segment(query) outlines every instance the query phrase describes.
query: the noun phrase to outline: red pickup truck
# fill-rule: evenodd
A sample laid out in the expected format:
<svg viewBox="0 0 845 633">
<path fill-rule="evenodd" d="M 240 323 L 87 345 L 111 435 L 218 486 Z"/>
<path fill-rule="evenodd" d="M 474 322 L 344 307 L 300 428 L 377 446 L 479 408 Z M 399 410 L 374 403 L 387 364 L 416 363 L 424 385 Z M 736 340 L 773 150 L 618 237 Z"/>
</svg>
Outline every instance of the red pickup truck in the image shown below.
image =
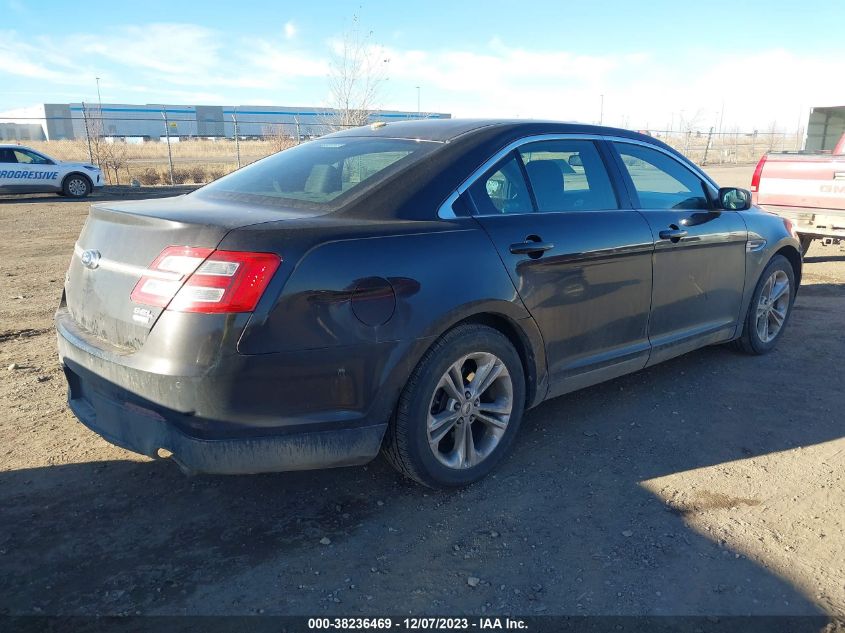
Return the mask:
<svg viewBox="0 0 845 633">
<path fill-rule="evenodd" d="M 845 134 L 843 134 L 832 152 L 790 152 L 768 153 L 761 158 L 754 172 L 750 188 L 753 202 L 762 208 L 791 220 L 800 236 L 802 249 L 805 254 L 813 240 L 822 240 L 824 244 L 838 244 L 845 239 Z"/>
</svg>

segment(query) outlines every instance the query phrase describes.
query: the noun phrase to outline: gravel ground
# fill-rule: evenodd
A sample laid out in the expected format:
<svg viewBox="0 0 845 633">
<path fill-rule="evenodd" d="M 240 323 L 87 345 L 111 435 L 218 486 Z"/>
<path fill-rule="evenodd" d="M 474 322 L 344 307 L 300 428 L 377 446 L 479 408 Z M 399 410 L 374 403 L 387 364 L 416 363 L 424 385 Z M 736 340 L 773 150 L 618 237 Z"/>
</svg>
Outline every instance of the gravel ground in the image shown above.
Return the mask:
<svg viewBox="0 0 845 633">
<path fill-rule="evenodd" d="M 89 205 L 52 196 L 0 199 L 0 409 L 6 413 L 0 420 L 0 614 L 332 614 L 475 613 L 562 614 L 845 614 L 845 534 L 843 527 L 845 444 L 842 412 L 845 380 L 837 364 L 845 351 L 845 251 L 814 245 L 807 260 L 805 282 L 778 350 L 765 357 L 746 357 L 724 347 L 706 349 L 608 383 L 544 403 L 527 415 L 513 454 L 491 478 L 462 491 L 440 494 L 401 480 L 380 458 L 366 467 L 262 476 L 185 478 L 173 464 L 148 460 L 112 446 L 77 423 L 65 406 L 65 385 L 57 360 L 51 321 L 72 247 Z M 119 191 L 99 196 L 161 195 L 161 190 Z"/>
</svg>

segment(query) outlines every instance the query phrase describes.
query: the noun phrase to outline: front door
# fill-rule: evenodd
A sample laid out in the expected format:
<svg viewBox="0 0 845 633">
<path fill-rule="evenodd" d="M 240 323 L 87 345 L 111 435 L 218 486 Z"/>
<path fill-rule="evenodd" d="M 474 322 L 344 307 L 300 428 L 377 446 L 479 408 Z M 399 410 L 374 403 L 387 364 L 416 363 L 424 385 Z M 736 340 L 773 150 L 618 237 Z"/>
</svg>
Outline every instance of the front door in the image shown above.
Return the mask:
<svg viewBox="0 0 845 633">
<path fill-rule="evenodd" d="M 60 189 L 59 172 L 54 163 L 49 159 L 36 152 L 23 148 L 5 148 L 0 150 L 0 189 L 8 193 L 41 192 L 56 191 Z"/>
<path fill-rule="evenodd" d="M 657 149 L 634 143 L 617 141 L 612 144 L 617 151 L 635 204 L 650 225 L 655 241 L 652 309 L 649 336 L 653 349 L 649 365 L 704 345 L 730 339 L 734 334 L 740 312 L 744 287 L 747 231 L 743 218 L 736 212 L 715 209 L 712 203 L 716 193 L 713 187 L 676 158 Z"/>
<path fill-rule="evenodd" d="M 644 367 L 650 350 L 647 335 L 651 293 L 651 257 L 653 246 L 651 232 L 642 215 L 621 205 L 597 143 L 587 139 L 560 139 L 523 144 L 480 177 L 467 191 L 468 203 L 494 243 L 524 304 L 537 322 L 545 341 L 550 378 L 550 395 L 557 395 Z"/>
</svg>

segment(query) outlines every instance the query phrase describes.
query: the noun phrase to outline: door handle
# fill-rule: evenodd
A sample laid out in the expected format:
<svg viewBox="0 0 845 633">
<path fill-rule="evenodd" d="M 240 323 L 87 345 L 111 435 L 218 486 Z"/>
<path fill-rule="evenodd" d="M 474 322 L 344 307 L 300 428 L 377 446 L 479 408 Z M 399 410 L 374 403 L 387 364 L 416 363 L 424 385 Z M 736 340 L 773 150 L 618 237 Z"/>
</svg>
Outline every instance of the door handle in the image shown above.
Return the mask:
<svg viewBox="0 0 845 633">
<path fill-rule="evenodd" d="M 674 228 L 660 231 L 659 234 L 660 239 L 666 239 L 675 241 L 680 239 L 688 235 L 688 231 L 682 229 Z"/>
<path fill-rule="evenodd" d="M 539 256 L 555 247 L 553 243 L 533 241 L 524 241 L 526 242 L 515 243 L 510 245 L 509 249 L 512 254 L 526 254 L 535 256 Z"/>
</svg>

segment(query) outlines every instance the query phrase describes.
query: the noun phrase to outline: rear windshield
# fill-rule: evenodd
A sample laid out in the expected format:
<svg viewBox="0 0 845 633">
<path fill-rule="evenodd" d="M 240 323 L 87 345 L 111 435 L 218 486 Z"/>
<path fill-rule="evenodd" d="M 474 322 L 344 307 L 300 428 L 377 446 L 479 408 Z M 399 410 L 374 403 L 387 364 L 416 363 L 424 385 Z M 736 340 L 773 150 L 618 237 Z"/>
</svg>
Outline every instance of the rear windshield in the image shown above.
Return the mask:
<svg viewBox="0 0 845 633">
<path fill-rule="evenodd" d="M 275 154 L 237 171 L 202 188 L 194 195 L 241 200 L 247 202 L 318 208 L 339 206 L 434 150 L 440 144 L 428 141 L 358 137 L 333 139 L 328 138 L 311 141 Z"/>
</svg>

